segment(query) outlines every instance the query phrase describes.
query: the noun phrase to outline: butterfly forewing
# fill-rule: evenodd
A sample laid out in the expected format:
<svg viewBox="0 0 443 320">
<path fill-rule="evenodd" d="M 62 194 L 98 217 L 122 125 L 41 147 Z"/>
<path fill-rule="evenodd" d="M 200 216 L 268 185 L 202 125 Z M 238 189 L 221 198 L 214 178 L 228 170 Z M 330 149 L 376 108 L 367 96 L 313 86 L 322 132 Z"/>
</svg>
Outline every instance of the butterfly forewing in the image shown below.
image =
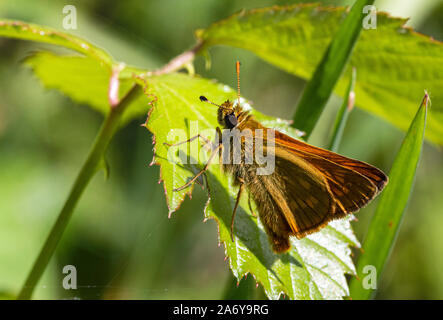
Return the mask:
<svg viewBox="0 0 443 320">
<path fill-rule="evenodd" d="M 341 166 L 357 172 L 364 176 L 373 182 L 379 191 L 382 190 L 388 181 L 388 177 L 380 170 L 375 167 L 364 162 L 349 158 L 327 150 L 310 145 L 302 141 L 293 138 L 275 130 L 275 139 L 276 143 L 289 149 L 304 153 L 306 157 L 310 154 L 326 159 Z"/>
<path fill-rule="evenodd" d="M 305 154 L 301 156 L 323 174 L 327 180 L 328 184 L 336 202 L 338 207 L 335 214 L 340 216 L 357 211 L 368 203 L 378 193 L 378 189 L 371 180 L 361 174 L 323 158 L 321 158 L 311 154 Z"/>
</svg>

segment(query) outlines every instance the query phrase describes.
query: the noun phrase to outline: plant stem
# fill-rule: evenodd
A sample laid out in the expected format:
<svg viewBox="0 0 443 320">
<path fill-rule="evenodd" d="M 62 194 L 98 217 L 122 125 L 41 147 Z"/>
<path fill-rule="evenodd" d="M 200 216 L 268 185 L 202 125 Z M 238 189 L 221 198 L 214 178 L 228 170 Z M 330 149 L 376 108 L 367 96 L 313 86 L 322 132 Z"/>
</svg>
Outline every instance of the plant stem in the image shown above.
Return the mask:
<svg viewBox="0 0 443 320">
<path fill-rule="evenodd" d="M 355 96 L 354 89 L 356 78 L 356 71 L 355 66 L 352 70 L 351 79 L 344 99 L 342 105 L 337 114 L 337 116 L 335 121 L 330 144 L 328 149 L 336 153 L 340 144 L 343 133 L 348 117 L 349 113 L 350 113 L 354 106 L 355 100 Z"/>
<path fill-rule="evenodd" d="M 189 50 L 184 52 L 171 60 L 161 68 L 156 70 L 147 72 L 147 76 L 160 75 L 174 72 L 182 68 L 193 61 L 195 57 L 199 52 L 203 46 L 203 42 L 198 42 L 194 47 Z"/>
<path fill-rule="evenodd" d="M 117 129 L 122 115 L 124 111 L 131 102 L 143 92 L 138 85 L 134 85 L 122 99 L 118 104 L 111 108 L 101 128 L 90 152 L 77 177 L 69 195 L 61 211 L 44 244 L 42 249 L 17 298 L 21 300 L 30 299 L 35 288 L 51 258 L 67 226 L 76 205 L 86 187 L 93 176 L 99 169 L 106 150 L 109 143 Z"/>
</svg>

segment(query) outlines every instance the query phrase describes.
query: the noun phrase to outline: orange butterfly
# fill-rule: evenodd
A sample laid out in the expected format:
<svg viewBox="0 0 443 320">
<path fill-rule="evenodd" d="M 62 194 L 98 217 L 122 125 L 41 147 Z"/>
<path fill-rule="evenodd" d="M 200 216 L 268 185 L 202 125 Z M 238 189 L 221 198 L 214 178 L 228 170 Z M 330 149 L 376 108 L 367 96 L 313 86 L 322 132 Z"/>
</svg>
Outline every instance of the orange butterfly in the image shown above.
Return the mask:
<svg viewBox="0 0 443 320">
<path fill-rule="evenodd" d="M 275 163 L 272 174 L 257 174 L 257 169 L 263 167 L 252 157 L 248 164 L 244 159 L 250 153 L 254 153 L 255 142 L 248 147 L 245 137 L 241 135 L 237 150 L 229 140 L 223 139 L 221 130 L 217 127 L 218 137 L 216 147 L 203 170 L 185 185 L 174 190 L 181 190 L 191 185 L 199 176 L 205 172 L 214 156 L 223 149 L 228 149 L 230 157 L 236 150 L 241 154 L 242 161 L 238 163 L 222 163 L 223 169 L 234 177 L 234 182 L 239 188 L 231 224 L 231 238 L 233 238 L 235 214 L 241 197 L 246 189 L 255 202 L 261 220 L 273 249 L 278 254 L 290 249 L 289 237 L 294 236 L 300 239 L 326 226 L 329 221 L 341 218 L 360 209 L 369 203 L 387 184 L 388 178 L 382 171 L 366 163 L 345 157 L 333 152 L 313 146 L 290 137 L 278 131 L 264 127 L 247 112 L 240 107 L 239 78 L 239 62 L 237 62 L 238 102 L 235 106 L 229 100 L 220 105 L 211 102 L 202 95 L 201 100 L 218 106 L 218 123 L 229 132 L 235 130 L 242 132 L 250 129 L 254 139 L 261 138 L 265 143 L 261 146 L 264 155 L 273 155 Z"/>
</svg>

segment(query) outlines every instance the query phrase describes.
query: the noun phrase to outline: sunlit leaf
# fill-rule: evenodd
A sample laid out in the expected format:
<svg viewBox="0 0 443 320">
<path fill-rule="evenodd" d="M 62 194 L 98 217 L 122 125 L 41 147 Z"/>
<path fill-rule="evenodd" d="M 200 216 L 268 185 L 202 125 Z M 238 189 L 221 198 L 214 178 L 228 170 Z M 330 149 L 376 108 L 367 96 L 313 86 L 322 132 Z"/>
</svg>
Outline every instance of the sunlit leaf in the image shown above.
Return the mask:
<svg viewBox="0 0 443 320">
<path fill-rule="evenodd" d="M 230 240 L 230 221 L 238 189 L 233 187 L 229 177 L 222 173 L 217 163 L 210 167 L 207 177 L 210 198 L 205 211 L 205 217 L 214 219 L 218 222 L 220 243 L 224 243 L 226 252 L 232 272 L 240 280 L 246 273 L 251 273 L 258 282 L 262 284 L 268 297 L 276 300 L 282 292 L 292 299 L 338 299 L 349 294 L 344 273 L 354 274 L 355 270 L 350 255 L 350 246 L 359 246 L 358 242 L 354 236 L 347 220 L 334 221 L 320 232 L 300 240 L 292 239 L 292 250 L 287 254 L 277 255 L 272 252 L 267 238 L 259 219 L 252 217 L 247 204 L 247 197 L 242 198 L 235 222 L 235 243 Z M 187 194 L 191 194 L 191 189 L 174 192 L 173 189 L 182 186 L 197 172 L 201 169 L 205 162 L 192 164 L 180 163 L 177 156 L 179 147 L 167 147 L 164 142 L 173 143 L 184 140 L 198 133 L 188 131 L 196 125 L 192 122 L 197 120 L 199 133 L 208 128 L 212 133 L 217 125 L 216 115 L 217 107 L 199 101 L 199 95 L 204 95 L 213 101 L 218 103 L 235 98 L 235 92 L 230 88 L 206 79 L 178 74 L 173 74 L 158 77 L 146 78 L 147 93 L 157 97 L 146 125 L 155 137 L 155 162 L 161 166 L 161 174 L 170 213 L 177 210 Z M 284 121 L 264 116 L 257 112 L 253 111 L 257 119 L 267 126 L 275 127 L 295 136 L 296 132 Z M 194 140 L 190 145 L 182 145 L 184 156 L 189 155 L 191 159 L 199 159 L 198 141 Z M 250 107 L 247 102 L 243 102 L 243 107 Z M 201 184 L 206 185 L 206 180 L 202 179 Z M 171 132 L 177 134 L 168 137 Z M 184 135 L 181 139 L 177 133 Z M 168 150 L 170 154 L 168 161 Z"/>
<path fill-rule="evenodd" d="M 384 13 L 378 13 L 376 29 L 363 29 L 348 66 L 355 66 L 359 72 L 355 90 L 358 100 L 357 106 L 379 116 L 406 131 L 416 111 L 416 97 L 421 95 L 426 88 L 433 98 L 434 106 L 428 123 L 427 138 L 438 144 L 443 144 L 443 59 L 443 47 L 442 43 L 421 35 L 408 28 L 403 27 L 407 20 L 391 17 Z M 242 11 L 228 18 L 215 23 L 206 29 L 197 31 L 197 37 L 204 42 L 204 47 L 208 48 L 215 45 L 227 45 L 246 49 L 278 67 L 302 78 L 310 79 L 321 58 L 347 13 L 345 8 L 322 7 L 317 4 L 295 5 Z M 337 85 L 336 92 L 344 96 L 351 71 L 349 67 Z"/>
<path fill-rule="evenodd" d="M 375 0 L 357 0 L 349 13 L 341 24 L 331 43 L 325 52 L 312 77 L 307 84 L 300 99 L 295 113 L 293 126 L 305 132 L 308 139 L 326 105 L 341 75 L 344 71 L 363 27 L 364 13 L 364 8 L 373 4 Z"/>
<path fill-rule="evenodd" d="M 108 92 L 109 80 L 112 71 L 107 67 L 102 65 L 95 60 L 87 57 L 77 56 L 59 56 L 49 52 L 40 52 L 30 56 L 24 62 L 30 66 L 41 81 L 45 87 L 59 90 L 77 102 L 87 104 L 101 113 L 106 114 L 109 110 L 109 105 L 107 96 Z"/>
<path fill-rule="evenodd" d="M 61 56 L 48 52 L 38 52 L 26 58 L 25 63 L 30 66 L 45 87 L 58 90 L 77 102 L 87 105 L 99 112 L 105 115 L 109 112 L 110 106 L 108 96 L 110 78 L 112 72 L 110 68 L 97 60 L 83 56 L 69 56 L 65 55 Z M 150 107 L 148 98 L 142 95 L 131 104 L 127 109 L 123 117 L 123 123 L 146 115 Z M 132 84 L 135 80 L 132 76 L 135 72 L 142 73 L 142 71 L 133 69 L 131 72 L 125 71 L 119 79 L 120 83 L 120 98 L 127 92 Z"/>
<path fill-rule="evenodd" d="M 97 47 L 85 40 L 76 36 L 47 27 L 14 20 L 0 20 L 0 36 L 47 43 L 60 46 L 71 49 L 97 60 L 111 67 L 113 61 L 111 56 L 103 50 Z"/>
</svg>

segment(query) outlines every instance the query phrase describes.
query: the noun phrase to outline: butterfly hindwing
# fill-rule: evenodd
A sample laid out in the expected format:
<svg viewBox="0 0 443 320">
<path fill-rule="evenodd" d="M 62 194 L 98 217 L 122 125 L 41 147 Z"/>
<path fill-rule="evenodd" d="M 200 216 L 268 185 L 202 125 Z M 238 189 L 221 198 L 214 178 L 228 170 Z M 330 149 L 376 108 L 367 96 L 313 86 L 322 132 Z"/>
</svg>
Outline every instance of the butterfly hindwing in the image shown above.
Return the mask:
<svg viewBox="0 0 443 320">
<path fill-rule="evenodd" d="M 261 219 L 274 246 L 274 250 L 279 251 L 277 247 L 287 242 L 289 246 L 289 236 L 294 235 L 298 238 L 302 238 L 308 234 L 317 231 L 334 218 L 335 202 L 325 178 L 322 173 L 303 159 L 284 149 L 276 147 L 275 152 L 275 164 L 274 173 L 269 175 L 257 175 L 254 182 L 248 186 L 250 192 L 253 196 Z"/>
</svg>

